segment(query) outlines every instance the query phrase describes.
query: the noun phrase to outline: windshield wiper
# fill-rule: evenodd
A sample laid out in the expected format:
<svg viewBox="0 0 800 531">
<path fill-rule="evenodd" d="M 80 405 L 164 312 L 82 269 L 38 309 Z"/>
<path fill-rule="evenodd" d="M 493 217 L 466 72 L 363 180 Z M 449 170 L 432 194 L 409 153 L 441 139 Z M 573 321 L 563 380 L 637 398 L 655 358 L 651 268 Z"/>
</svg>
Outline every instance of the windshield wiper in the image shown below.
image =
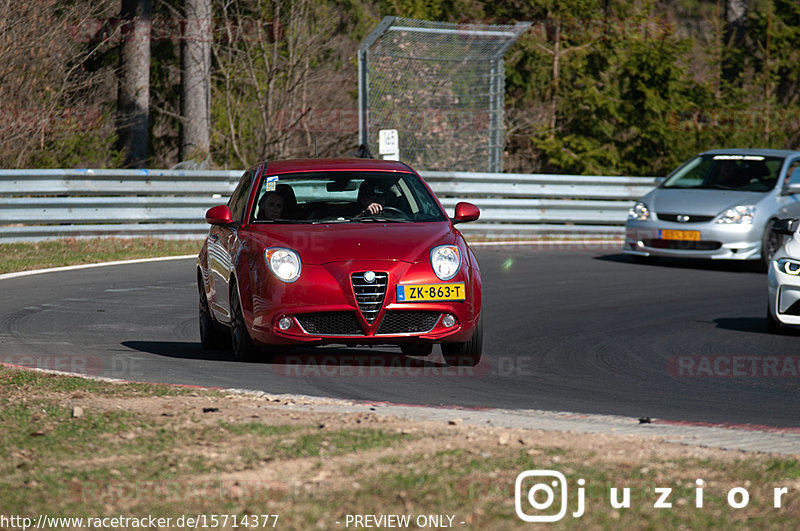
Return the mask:
<svg viewBox="0 0 800 531">
<path fill-rule="evenodd" d="M 377 216 L 364 216 L 362 217 L 353 217 L 350 221 L 359 222 L 382 222 L 403 223 L 407 223 L 412 221 L 410 220 Z"/>
<path fill-rule="evenodd" d="M 277 223 L 282 224 L 302 224 L 311 223 L 307 220 L 297 220 L 289 219 L 277 218 L 275 219 L 269 219 L 255 220 L 255 223 L 269 223 L 273 224 Z"/>
<path fill-rule="evenodd" d="M 333 218 L 331 219 L 326 219 L 312 220 L 308 223 L 315 224 L 327 224 L 348 223 L 352 220 L 348 218 Z"/>
</svg>

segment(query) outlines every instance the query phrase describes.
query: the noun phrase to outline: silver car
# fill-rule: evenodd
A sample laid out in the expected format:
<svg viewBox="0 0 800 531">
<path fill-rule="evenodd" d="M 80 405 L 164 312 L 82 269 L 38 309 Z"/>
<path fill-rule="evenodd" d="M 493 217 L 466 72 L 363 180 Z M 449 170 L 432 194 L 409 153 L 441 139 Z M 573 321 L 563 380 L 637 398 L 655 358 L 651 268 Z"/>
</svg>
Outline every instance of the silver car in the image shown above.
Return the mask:
<svg viewBox="0 0 800 531">
<path fill-rule="evenodd" d="M 686 258 L 761 260 L 765 267 L 782 242 L 782 236 L 769 230 L 773 223 L 780 218 L 800 217 L 800 187 L 790 186 L 795 183 L 800 185 L 800 151 L 761 149 L 725 149 L 705 152 L 689 160 L 674 171 L 655 189 L 639 200 L 629 212 L 623 251 L 637 259 L 664 256 Z"/>
</svg>

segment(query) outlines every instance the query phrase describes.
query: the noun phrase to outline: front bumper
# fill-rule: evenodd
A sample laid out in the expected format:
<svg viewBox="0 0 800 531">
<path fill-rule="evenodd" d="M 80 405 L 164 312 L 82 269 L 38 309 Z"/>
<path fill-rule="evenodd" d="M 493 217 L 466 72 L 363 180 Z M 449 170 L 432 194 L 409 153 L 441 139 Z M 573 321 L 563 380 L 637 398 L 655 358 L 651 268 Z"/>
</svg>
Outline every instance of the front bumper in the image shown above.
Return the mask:
<svg viewBox="0 0 800 531">
<path fill-rule="evenodd" d="M 628 221 L 626 225 L 626 235 L 622 250 L 626 254 L 642 256 L 662 256 L 666 257 L 745 260 L 760 259 L 763 230 L 757 225 L 723 225 L 712 222 L 694 223 L 681 223 L 658 221 Z M 700 231 L 700 241 L 668 239 L 663 237 L 666 230 L 675 231 Z"/>
<path fill-rule="evenodd" d="M 417 343 L 422 342 L 461 342 L 469 340 L 474 332 L 480 309 L 480 288 L 473 285 L 469 270 L 465 267 L 451 282 L 464 282 L 466 297 L 464 301 L 415 302 L 397 302 L 397 285 L 437 283 L 442 282 L 432 276 L 429 264 L 388 261 L 370 261 L 356 263 L 337 263 L 321 265 L 305 265 L 301 279 L 291 284 L 285 284 L 275 279 L 268 271 L 253 283 L 253 294 L 251 336 L 255 342 L 263 344 L 344 344 L 348 345 Z M 351 274 L 372 271 L 387 274 L 384 297 L 377 315 L 364 314 L 354 291 Z M 454 322 L 449 327 L 445 321 L 446 314 L 452 316 Z M 289 327 L 280 327 L 281 321 Z"/>
<path fill-rule="evenodd" d="M 777 266 L 777 261 L 773 261 L 770 265 L 768 272 L 768 284 L 769 310 L 773 317 L 780 323 L 785 325 L 800 326 L 800 278 L 780 271 Z"/>
</svg>

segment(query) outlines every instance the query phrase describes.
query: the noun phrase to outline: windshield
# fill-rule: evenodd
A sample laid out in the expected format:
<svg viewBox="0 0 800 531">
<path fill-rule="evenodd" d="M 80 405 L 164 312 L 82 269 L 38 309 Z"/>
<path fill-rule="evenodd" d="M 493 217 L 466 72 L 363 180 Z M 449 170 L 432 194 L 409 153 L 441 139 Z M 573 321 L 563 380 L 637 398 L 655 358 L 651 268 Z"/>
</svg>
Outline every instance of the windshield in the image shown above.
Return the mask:
<svg viewBox="0 0 800 531">
<path fill-rule="evenodd" d="M 261 181 L 251 221 L 255 223 L 318 223 L 322 222 L 365 223 L 378 221 L 401 222 L 427 222 L 448 220 L 439 205 L 417 176 L 412 174 L 389 172 L 356 172 L 330 171 L 320 172 L 290 173 L 275 175 L 266 174 Z"/>
<path fill-rule="evenodd" d="M 663 183 L 662 188 L 701 189 L 715 189 L 757 192 L 766 192 L 774 188 L 777 182 L 779 172 L 783 159 L 779 157 L 770 157 L 758 155 L 729 155 L 700 155 L 690 160 L 678 169 Z"/>
</svg>

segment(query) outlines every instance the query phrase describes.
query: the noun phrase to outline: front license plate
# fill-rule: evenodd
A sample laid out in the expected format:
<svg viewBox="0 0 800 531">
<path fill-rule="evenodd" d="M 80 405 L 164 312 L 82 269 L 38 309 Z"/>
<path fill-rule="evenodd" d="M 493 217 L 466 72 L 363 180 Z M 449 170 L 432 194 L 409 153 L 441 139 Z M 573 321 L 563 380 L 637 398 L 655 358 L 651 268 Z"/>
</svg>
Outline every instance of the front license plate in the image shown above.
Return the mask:
<svg viewBox="0 0 800 531">
<path fill-rule="evenodd" d="M 466 298 L 465 284 L 462 282 L 458 283 L 437 284 L 415 285 L 397 285 L 397 302 L 417 302 L 440 301 L 460 301 Z"/>
<path fill-rule="evenodd" d="M 700 237 L 701 235 L 700 231 L 684 230 L 665 230 L 659 230 L 659 235 L 660 239 L 669 240 L 692 241 L 700 241 Z"/>
</svg>

